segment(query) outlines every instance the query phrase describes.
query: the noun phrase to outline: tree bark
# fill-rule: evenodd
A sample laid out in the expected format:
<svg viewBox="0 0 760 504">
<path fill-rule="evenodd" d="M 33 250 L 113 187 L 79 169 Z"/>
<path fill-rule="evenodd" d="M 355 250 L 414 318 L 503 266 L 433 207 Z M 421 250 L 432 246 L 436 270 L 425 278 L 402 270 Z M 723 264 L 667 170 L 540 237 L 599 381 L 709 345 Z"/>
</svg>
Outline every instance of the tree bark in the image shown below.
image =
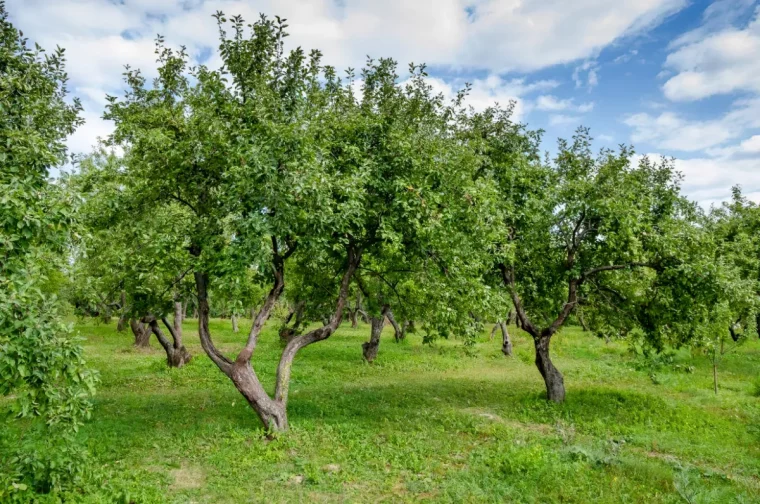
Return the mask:
<svg viewBox="0 0 760 504">
<path fill-rule="evenodd" d="M 239 330 L 237 318 L 235 314 L 232 314 L 231 317 L 232 328 L 234 333 L 237 333 Z"/>
<path fill-rule="evenodd" d="M 190 361 L 192 357 L 182 343 L 182 338 L 181 333 L 177 333 L 172 325 L 171 326 L 165 317 L 161 320 L 172 335 L 173 343 L 167 339 L 161 330 L 156 318 L 152 316 L 146 318 L 146 321 L 149 325 L 150 329 L 156 336 L 167 355 L 167 366 L 172 367 L 181 368 Z"/>
<path fill-rule="evenodd" d="M 565 390 L 563 377 L 559 370 L 554 366 L 550 358 L 549 346 L 551 337 L 549 336 L 534 337 L 535 348 L 536 352 L 535 363 L 545 382 L 547 393 L 547 399 L 554 402 L 559 403 L 563 402 L 565 398 Z"/>
<path fill-rule="evenodd" d="M 349 315 L 351 323 L 351 328 L 356 328 L 358 324 L 357 316 L 358 314 L 358 308 L 356 309 L 349 310 Z"/>
<path fill-rule="evenodd" d="M 182 345 L 182 324 L 184 320 L 183 307 L 181 302 L 175 302 L 174 307 L 174 316 L 173 320 L 174 330 L 174 334 L 175 340 L 179 342 L 179 345 Z"/>
<path fill-rule="evenodd" d="M 303 335 L 292 338 L 284 348 L 278 365 L 274 397 L 270 397 L 261 384 L 251 364 L 252 355 L 257 345 L 258 337 L 284 287 L 284 262 L 292 253 L 296 246 L 290 246 L 285 254 L 281 255 L 277 240 L 273 236 L 272 240 L 274 275 L 274 283 L 263 305 L 254 318 L 245 347 L 240 351 L 235 361 L 230 360 L 214 346 L 209 329 L 208 276 L 202 270 L 194 273 L 198 300 L 199 322 L 199 335 L 202 347 L 209 357 L 225 375 L 227 375 L 255 412 L 263 424 L 270 432 L 288 430 L 287 403 L 292 364 L 297 353 L 300 349 L 313 343 L 327 339 L 337 328 L 341 322 L 346 304 L 350 282 L 361 260 L 361 255 L 351 246 L 347 251 L 347 264 L 341 282 L 335 310 L 327 324 Z"/>
<path fill-rule="evenodd" d="M 362 344 L 363 357 L 368 362 L 373 362 L 376 358 L 379 350 L 380 338 L 385 322 L 385 315 L 386 309 L 384 309 L 379 317 L 370 317 L 371 331 L 370 340 Z"/>
<path fill-rule="evenodd" d="M 508 327 L 506 322 L 501 322 L 497 325 L 500 327 L 502 334 L 502 351 L 505 356 L 512 357 L 513 355 L 513 348 L 510 336 L 508 331 Z"/>
<path fill-rule="evenodd" d="M 285 343 L 291 340 L 292 338 L 301 334 L 301 326 L 304 321 L 305 305 L 305 301 L 300 301 L 296 306 L 291 309 L 279 333 L 280 340 Z M 292 327 L 288 327 L 288 325 L 295 315 L 295 320 Z"/>
<path fill-rule="evenodd" d="M 134 336 L 134 346 L 141 348 L 149 348 L 149 343 L 151 331 L 149 325 L 135 319 L 130 319 L 129 324 Z"/>
<path fill-rule="evenodd" d="M 394 334 L 395 342 L 398 343 L 406 338 L 406 330 L 408 326 L 408 321 L 404 321 L 403 325 L 401 326 L 398 324 L 394 317 L 392 310 L 389 308 L 386 313 L 386 317 L 392 326 L 394 330 Z"/>
</svg>

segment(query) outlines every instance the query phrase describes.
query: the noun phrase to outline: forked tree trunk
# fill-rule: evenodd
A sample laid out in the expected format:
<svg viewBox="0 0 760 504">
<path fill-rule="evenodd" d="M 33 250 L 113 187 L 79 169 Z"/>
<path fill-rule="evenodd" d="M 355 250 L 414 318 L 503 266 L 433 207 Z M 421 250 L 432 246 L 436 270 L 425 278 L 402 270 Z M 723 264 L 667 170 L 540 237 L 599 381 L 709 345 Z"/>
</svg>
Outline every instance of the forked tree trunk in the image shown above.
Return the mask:
<svg viewBox="0 0 760 504">
<path fill-rule="evenodd" d="M 296 306 L 291 309 L 279 333 L 280 340 L 284 343 L 288 343 L 292 338 L 301 334 L 301 327 L 304 321 L 305 305 L 305 301 L 300 301 Z M 292 327 L 287 326 L 295 315 L 295 320 Z"/>
<path fill-rule="evenodd" d="M 288 430 L 287 405 L 291 371 L 294 358 L 299 350 L 313 343 L 327 339 L 340 325 L 346 304 L 350 282 L 360 262 L 361 256 L 352 248 L 347 251 L 347 266 L 344 272 L 334 312 L 327 324 L 302 335 L 292 338 L 284 348 L 278 365 L 274 397 L 270 397 L 261 384 L 251 364 L 251 359 L 257 345 L 259 335 L 284 287 L 284 261 L 295 249 L 291 246 L 285 255 L 280 255 L 276 239 L 272 237 L 273 261 L 275 281 L 263 305 L 254 318 L 245 347 L 240 351 L 235 361 L 230 360 L 216 348 L 211 338 L 209 327 L 208 275 L 199 271 L 194 273 L 198 297 L 199 323 L 199 335 L 202 347 L 209 357 L 225 375 L 227 375 L 255 412 L 263 424 L 270 432 Z"/>
<path fill-rule="evenodd" d="M 232 314 L 231 317 L 232 328 L 234 333 L 237 333 L 239 330 L 237 318 L 235 314 Z"/>
<path fill-rule="evenodd" d="M 174 324 L 170 324 L 166 317 L 161 318 L 163 323 L 172 336 L 172 343 L 166 338 L 161 329 L 156 318 L 152 316 L 146 317 L 144 321 L 149 325 L 150 329 L 156 336 L 167 355 L 167 365 L 170 367 L 175 367 L 179 368 L 190 362 L 192 356 L 182 343 L 182 310 L 181 303 L 175 303 Z"/>
<path fill-rule="evenodd" d="M 406 331 L 409 325 L 409 321 L 405 321 L 401 327 L 396 321 L 392 312 L 389 308 L 387 311 L 386 317 L 392 326 L 394 330 L 394 334 L 395 342 L 398 343 L 406 338 Z"/>
<path fill-rule="evenodd" d="M 502 351 L 505 356 L 512 357 L 513 353 L 513 348 L 511 340 L 506 322 L 501 322 L 497 325 L 500 327 L 502 334 Z"/>
<path fill-rule="evenodd" d="M 385 313 L 382 313 L 380 317 L 370 317 L 371 331 L 370 340 L 362 344 L 363 357 L 368 362 L 373 362 L 376 358 L 379 350 L 380 338 L 385 322 Z"/>
<path fill-rule="evenodd" d="M 535 348 L 536 352 L 535 363 L 545 382 L 548 400 L 559 403 L 563 402 L 565 398 L 565 390 L 563 377 L 559 370 L 554 366 L 550 358 L 549 346 L 551 337 L 547 336 L 534 337 Z"/>
<path fill-rule="evenodd" d="M 148 348 L 151 332 L 150 326 L 149 325 L 135 319 L 130 319 L 129 324 L 134 336 L 134 346 L 141 348 Z"/>
</svg>

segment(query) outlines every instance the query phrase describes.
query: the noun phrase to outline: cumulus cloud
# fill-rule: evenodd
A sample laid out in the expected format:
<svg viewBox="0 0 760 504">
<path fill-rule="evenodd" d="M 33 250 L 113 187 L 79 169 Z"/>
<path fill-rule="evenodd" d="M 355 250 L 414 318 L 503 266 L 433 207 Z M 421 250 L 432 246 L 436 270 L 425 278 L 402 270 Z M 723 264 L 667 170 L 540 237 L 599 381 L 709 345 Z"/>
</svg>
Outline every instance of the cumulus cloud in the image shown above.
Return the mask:
<svg viewBox="0 0 760 504">
<path fill-rule="evenodd" d="M 624 123 L 634 129 L 631 138 L 634 143 L 643 143 L 662 149 L 690 152 L 702 151 L 720 146 L 745 134 L 749 130 L 760 127 L 760 98 L 737 100 L 731 109 L 721 117 L 709 120 L 690 120 L 672 112 L 664 112 L 658 115 L 651 115 L 647 113 L 636 113 L 625 118 Z"/>
<path fill-rule="evenodd" d="M 760 8 L 758 8 L 749 24 L 743 28 L 728 27 L 706 35 L 701 27 L 699 33 L 703 38 L 693 38 L 689 36 L 679 41 L 678 48 L 667 56 L 665 68 L 676 73 L 665 82 L 663 90 L 666 97 L 674 101 L 693 101 L 715 95 L 746 91 L 760 93 L 760 24 Z"/>
<path fill-rule="evenodd" d="M 50 50 L 59 44 L 67 49 L 69 75 L 73 92 L 82 97 L 89 118 L 95 121 L 103 107 L 104 93 L 119 94 L 124 64 L 141 69 L 148 78 L 156 74 L 152 40 L 160 32 L 171 46 L 185 45 L 192 56 L 213 66 L 220 64 L 216 52 L 218 32 L 211 15 L 219 9 L 228 14 L 240 14 L 250 23 L 258 18 L 260 12 L 288 18 L 290 47 L 319 48 L 325 53 L 324 62 L 340 68 L 361 67 L 367 55 L 395 57 L 405 69 L 406 62 L 425 63 L 448 75 L 477 75 L 469 102 L 479 109 L 498 101 L 505 104 L 511 99 L 518 99 L 518 114 L 526 111 L 533 105 L 520 97 L 530 92 L 553 89 L 546 80 L 531 84 L 524 80 L 498 77 L 510 72 L 525 73 L 555 65 L 586 61 L 578 66 L 576 80 L 589 89 L 598 83 L 598 65 L 592 62 L 602 49 L 619 40 L 642 33 L 685 6 L 688 0 L 577 0 L 569 3 L 546 0 L 389 0 L 382 2 L 372 0 L 29 0 L 6 0 L 11 19 L 32 39 Z M 461 87 L 459 79 L 440 81 L 450 89 Z M 82 131 L 104 131 L 99 123 Z M 72 147 L 88 144 L 72 139 Z"/>
</svg>

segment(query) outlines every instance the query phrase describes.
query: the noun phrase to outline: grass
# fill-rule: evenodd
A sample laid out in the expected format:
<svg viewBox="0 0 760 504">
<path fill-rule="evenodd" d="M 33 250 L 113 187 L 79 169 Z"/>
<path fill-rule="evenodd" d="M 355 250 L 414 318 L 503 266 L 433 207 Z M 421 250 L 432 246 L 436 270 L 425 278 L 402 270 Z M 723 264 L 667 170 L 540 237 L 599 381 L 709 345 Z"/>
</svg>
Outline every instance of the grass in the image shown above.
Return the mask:
<svg viewBox="0 0 760 504">
<path fill-rule="evenodd" d="M 760 406 L 759 389 L 760 342 L 755 339 L 724 359 L 719 376 L 721 387 L 717 397 L 712 390 L 712 369 L 706 358 L 679 351 L 671 363 L 653 366 L 636 359 L 622 342 L 607 344 L 575 328 L 567 328 L 551 343 L 555 362 L 565 375 L 567 401 L 559 406 L 543 400 L 543 384 L 533 364 L 533 346 L 524 334 L 514 334 L 515 358 L 507 359 L 500 354 L 500 341 L 484 337 L 467 353 L 459 342 L 444 341 L 424 347 L 416 334 L 395 345 L 389 328 L 384 332 L 378 360 L 370 366 L 362 361 L 360 344 L 368 338 L 369 326 L 350 329 L 346 324 L 331 339 L 300 351 L 293 368 L 289 414 L 291 430 L 273 441 L 266 440 L 253 411 L 201 350 L 193 320 L 185 322 L 185 341 L 194 358 L 184 369 L 168 369 L 157 342 L 149 352 L 133 349 L 129 333 L 117 333 L 114 328 L 87 321 L 78 323 L 90 363 L 102 373 L 94 418 L 80 431 L 80 439 L 92 453 L 93 463 L 106 478 L 86 487 L 80 502 L 193 502 L 197 503 L 280 502 L 617 502 L 678 503 L 760 502 Z M 254 357 L 255 369 L 270 391 L 280 348 L 274 329 L 267 328 Z M 217 346 L 231 354 L 242 345 L 243 333 L 233 335 L 228 321 L 211 321 Z"/>
</svg>

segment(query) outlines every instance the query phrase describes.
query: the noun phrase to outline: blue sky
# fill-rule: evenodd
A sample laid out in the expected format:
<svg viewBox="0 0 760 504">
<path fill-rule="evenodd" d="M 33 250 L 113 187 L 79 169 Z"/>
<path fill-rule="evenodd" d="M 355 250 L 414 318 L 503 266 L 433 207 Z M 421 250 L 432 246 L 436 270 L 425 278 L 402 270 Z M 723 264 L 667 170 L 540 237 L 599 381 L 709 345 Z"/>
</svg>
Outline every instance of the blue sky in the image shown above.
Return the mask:
<svg viewBox="0 0 760 504">
<path fill-rule="evenodd" d="M 150 75 L 154 70 L 153 37 L 161 32 L 170 44 L 185 44 L 197 60 L 216 66 L 216 28 L 210 13 L 219 10 L 253 20 L 260 12 L 289 18 L 290 43 L 323 50 L 326 62 L 341 68 L 360 67 L 366 55 L 395 57 L 403 70 L 409 61 L 428 63 L 431 83 L 442 93 L 451 95 L 466 82 L 474 84 L 469 103 L 480 109 L 496 101 L 517 100 L 517 116 L 532 127 L 546 129 L 546 150 L 552 150 L 557 137 L 568 137 L 578 125 L 590 126 L 599 147 L 631 142 L 640 154 L 673 156 L 685 176 L 684 191 L 705 206 L 728 198 L 731 186 L 739 183 L 750 198 L 760 201 L 760 21 L 758 0 L 691 1 L 687 0 L 462 0 L 168 0 L 6 0 L 12 19 L 30 38 L 51 49 L 57 44 L 67 48 L 72 91 L 83 99 L 87 123 L 69 140 L 72 151 L 86 152 L 111 126 L 100 118 L 106 93 L 119 94 L 122 66 L 128 63 Z"/>
</svg>

